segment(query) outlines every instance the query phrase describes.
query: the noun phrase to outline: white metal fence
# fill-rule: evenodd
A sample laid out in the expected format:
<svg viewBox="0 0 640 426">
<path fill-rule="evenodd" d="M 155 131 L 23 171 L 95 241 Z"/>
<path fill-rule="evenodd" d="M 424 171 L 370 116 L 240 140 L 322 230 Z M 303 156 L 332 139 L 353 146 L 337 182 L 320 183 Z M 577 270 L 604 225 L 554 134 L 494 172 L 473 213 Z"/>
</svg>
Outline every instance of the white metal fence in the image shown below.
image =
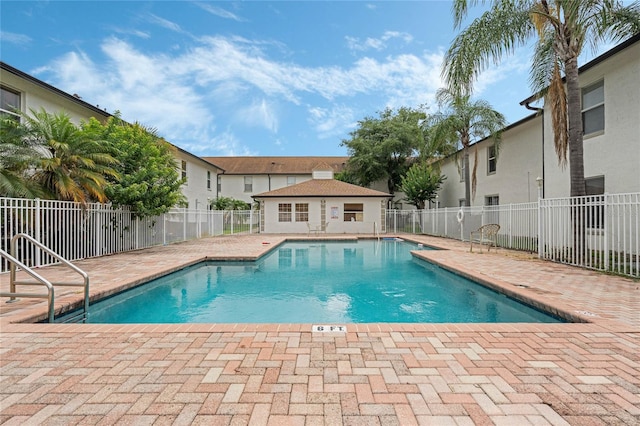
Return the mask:
<svg viewBox="0 0 640 426">
<path fill-rule="evenodd" d="M 583 267 L 640 277 L 640 193 L 632 194 L 610 194 L 593 196 L 540 200 L 540 234 L 539 253 L 542 258 Z"/>
<path fill-rule="evenodd" d="M 163 215 L 136 220 L 128 208 L 115 208 L 111 206 L 97 203 L 87 205 L 84 209 L 77 203 L 72 202 L 30 199 L 0 198 L 0 249 L 10 251 L 10 238 L 19 233 L 25 233 L 33 237 L 66 259 L 71 260 L 100 256 L 209 236 L 238 233 L 259 233 L 259 216 L 257 211 L 229 211 L 174 209 Z M 25 248 L 18 246 L 18 254 L 27 266 L 39 266 L 55 263 L 55 260 L 33 247 Z M 3 259 L 0 264 L 0 272 L 8 271 L 8 265 Z"/>
<path fill-rule="evenodd" d="M 636 277 L 640 277 L 640 193 L 627 194 L 611 194 L 582 197 L 546 199 L 531 203 L 477 207 L 447 208 L 424 210 L 388 210 L 386 216 L 386 228 L 388 233 L 410 233 L 431 235 L 468 241 L 470 232 L 485 224 L 496 223 L 500 225 L 497 243 L 502 247 L 539 253 L 540 258 L 563 263 Z"/>
<path fill-rule="evenodd" d="M 549 199 L 543 199 L 539 202 L 481 207 L 447 208 L 424 210 L 387 210 L 385 224 L 373 232 L 425 234 L 468 241 L 470 232 L 487 223 L 497 223 L 501 226 L 497 242 L 501 247 L 538 252 L 540 257 L 548 260 L 636 277 L 640 277 L 640 193 Z M 259 232 L 259 211 L 218 211 L 175 209 L 161 216 L 136 220 L 127 208 L 114 208 L 110 205 L 90 204 L 84 209 L 74 202 L 4 198 L 0 198 L 0 248 L 9 252 L 10 238 L 19 233 L 29 234 L 66 259 L 74 260 L 105 255 L 215 235 Z M 37 249 L 17 247 L 27 266 L 41 266 L 55 261 Z M 0 272 L 8 271 L 8 266 L 3 259 L 0 264 Z"/>
</svg>

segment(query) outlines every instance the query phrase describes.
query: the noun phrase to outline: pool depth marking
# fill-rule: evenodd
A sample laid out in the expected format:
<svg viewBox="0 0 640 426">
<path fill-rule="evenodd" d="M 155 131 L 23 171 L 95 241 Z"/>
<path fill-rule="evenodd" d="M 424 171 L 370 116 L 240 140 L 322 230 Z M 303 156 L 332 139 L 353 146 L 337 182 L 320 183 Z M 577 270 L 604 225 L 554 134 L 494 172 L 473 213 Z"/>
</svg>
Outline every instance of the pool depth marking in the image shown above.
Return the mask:
<svg viewBox="0 0 640 426">
<path fill-rule="evenodd" d="M 346 326 L 342 325 L 313 325 L 312 328 L 312 332 L 337 332 L 346 333 L 347 331 Z"/>
</svg>

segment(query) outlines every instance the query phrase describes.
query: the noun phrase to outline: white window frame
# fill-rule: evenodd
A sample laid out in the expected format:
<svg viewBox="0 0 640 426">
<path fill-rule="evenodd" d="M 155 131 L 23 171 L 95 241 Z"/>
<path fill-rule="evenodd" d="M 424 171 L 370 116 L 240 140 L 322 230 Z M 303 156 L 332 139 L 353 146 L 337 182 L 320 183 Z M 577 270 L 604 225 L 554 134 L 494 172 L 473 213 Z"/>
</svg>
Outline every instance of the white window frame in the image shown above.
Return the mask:
<svg viewBox="0 0 640 426">
<path fill-rule="evenodd" d="M 353 222 L 351 221 L 360 222 L 364 222 L 364 203 L 344 203 L 343 208 L 343 218 L 344 222 Z M 355 206 L 361 206 L 360 210 L 352 208 Z M 352 209 L 347 210 L 348 205 Z"/>
<path fill-rule="evenodd" d="M 309 203 L 295 203 L 295 222 L 308 222 L 309 220 Z"/>
<path fill-rule="evenodd" d="M 604 230 L 604 205 L 602 201 L 602 197 L 605 193 L 605 185 L 606 183 L 604 174 L 599 176 L 594 176 L 585 178 L 585 189 L 587 197 L 587 204 L 593 203 L 593 205 L 586 208 L 590 210 L 584 212 L 588 220 L 587 228 L 594 230 Z M 589 185 L 589 182 L 594 182 L 596 181 L 602 181 L 602 186 L 598 185 L 598 189 L 596 190 L 593 185 Z"/>
<path fill-rule="evenodd" d="M 593 136 L 605 133 L 604 132 L 606 127 L 605 118 L 605 108 L 604 80 L 599 81 L 581 89 L 581 100 L 582 110 L 581 110 L 583 125 L 583 136 Z M 586 114 L 595 110 L 601 107 L 602 119 L 602 128 L 595 129 L 587 133 L 585 129 L 587 121 L 585 118 Z M 592 105 L 584 106 L 584 99 L 586 94 L 590 93 L 599 88 L 602 87 L 602 101 Z"/>
<path fill-rule="evenodd" d="M 292 222 L 292 204 L 290 203 L 279 203 L 278 206 L 278 222 Z"/>
<path fill-rule="evenodd" d="M 18 99 L 19 105 L 14 106 L 14 110 L 2 108 L 2 105 L 0 105 L 0 115 L 8 115 L 15 119 L 16 121 L 20 122 L 21 118 L 20 115 L 15 112 L 15 110 L 20 111 L 22 110 L 22 94 L 20 91 L 10 88 L 6 86 L 2 85 L 0 88 L 2 91 L 6 91 L 16 95 Z"/>
<path fill-rule="evenodd" d="M 487 175 L 491 175 L 496 173 L 497 171 L 497 160 L 496 149 L 495 145 L 492 145 L 487 147 Z M 493 170 L 491 170 L 491 166 L 493 163 Z"/>
<path fill-rule="evenodd" d="M 497 195 L 491 195 L 485 196 L 485 206 L 498 206 L 499 204 L 499 195 L 495 194 Z M 495 203 L 493 202 L 494 200 L 498 202 Z"/>
<path fill-rule="evenodd" d="M 183 179 L 187 179 L 187 161 L 185 160 L 181 160 L 181 178 Z M 185 186 L 187 184 L 186 180 L 185 182 Z"/>
<path fill-rule="evenodd" d="M 249 193 L 253 192 L 253 177 L 251 176 L 244 176 L 244 191 L 245 193 Z"/>
</svg>

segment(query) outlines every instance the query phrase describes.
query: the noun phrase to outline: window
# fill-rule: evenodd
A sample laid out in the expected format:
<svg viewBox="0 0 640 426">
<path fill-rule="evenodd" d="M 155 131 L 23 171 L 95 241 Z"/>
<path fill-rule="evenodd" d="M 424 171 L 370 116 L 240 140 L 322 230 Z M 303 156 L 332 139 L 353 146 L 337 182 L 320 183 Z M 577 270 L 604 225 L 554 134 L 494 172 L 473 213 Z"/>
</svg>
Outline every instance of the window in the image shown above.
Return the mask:
<svg viewBox="0 0 640 426">
<path fill-rule="evenodd" d="M 253 180 L 251 176 L 245 176 L 244 179 L 244 192 L 253 192 Z"/>
<path fill-rule="evenodd" d="M 350 204 L 344 203 L 344 222 L 354 221 L 361 222 L 363 221 L 363 204 Z"/>
<path fill-rule="evenodd" d="M 186 179 L 187 177 L 187 162 L 184 160 L 182 160 L 181 163 L 181 175 L 182 179 Z"/>
<path fill-rule="evenodd" d="M 493 174 L 496 172 L 497 160 L 495 144 L 487 148 L 487 173 L 489 174 Z"/>
<path fill-rule="evenodd" d="M 587 210 L 585 213 L 587 217 L 587 225 L 589 228 L 602 229 L 604 226 L 604 199 L 603 195 L 605 192 L 605 181 L 604 176 L 599 176 L 595 177 L 587 178 L 585 180 L 586 195 L 588 196 L 586 200 Z"/>
<path fill-rule="evenodd" d="M 592 134 L 598 132 L 603 132 L 605 127 L 604 112 L 605 108 L 604 101 L 604 82 L 601 81 L 593 85 L 582 89 L 582 108 L 583 130 L 583 134 L 586 135 Z"/>
<path fill-rule="evenodd" d="M 220 193 L 221 193 L 222 189 L 222 180 L 221 175 L 218 175 L 217 178 L 217 192 Z"/>
<path fill-rule="evenodd" d="M 296 177 L 294 176 L 288 176 L 287 179 L 287 186 L 291 186 L 296 184 Z"/>
<path fill-rule="evenodd" d="M 460 173 L 460 182 L 464 182 L 465 180 L 465 170 L 464 159 L 461 159 L 459 171 Z"/>
<path fill-rule="evenodd" d="M 484 223 L 493 223 L 498 224 L 500 223 L 499 200 L 499 195 L 491 195 L 489 196 L 485 196 L 485 201 L 486 211 L 484 221 Z"/>
<path fill-rule="evenodd" d="M 291 204 L 287 203 L 279 203 L 278 208 L 278 221 L 281 222 L 291 222 L 292 216 Z"/>
<path fill-rule="evenodd" d="M 485 205 L 488 206 L 498 206 L 499 204 L 499 196 L 497 195 L 492 195 L 490 196 L 486 196 L 485 199 Z"/>
<path fill-rule="evenodd" d="M 0 89 L 0 115 L 4 116 L 8 116 L 14 119 L 19 122 L 21 117 L 15 112 L 21 110 L 21 98 L 20 93 L 7 88 L 3 86 Z"/>
<path fill-rule="evenodd" d="M 309 207 L 308 203 L 296 203 L 295 206 L 295 221 L 298 222 L 308 222 L 309 220 Z"/>
<path fill-rule="evenodd" d="M 207 171 L 207 189 L 210 190 L 211 190 L 211 172 L 209 171 Z"/>
</svg>

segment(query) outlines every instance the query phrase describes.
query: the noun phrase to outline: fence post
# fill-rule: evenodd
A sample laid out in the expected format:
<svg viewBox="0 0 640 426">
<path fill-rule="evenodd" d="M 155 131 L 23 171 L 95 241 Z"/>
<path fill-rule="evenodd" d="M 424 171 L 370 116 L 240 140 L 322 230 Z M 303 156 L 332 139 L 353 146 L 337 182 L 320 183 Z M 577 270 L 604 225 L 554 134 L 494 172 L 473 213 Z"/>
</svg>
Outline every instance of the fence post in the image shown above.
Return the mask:
<svg viewBox="0 0 640 426">
<path fill-rule="evenodd" d="M 41 234 L 41 201 L 38 197 L 35 200 L 35 228 L 33 237 L 39 241 L 42 241 Z M 40 268 L 41 264 L 41 259 L 42 253 L 40 249 L 36 247 L 35 258 L 35 266 Z"/>
<path fill-rule="evenodd" d="M 249 215 L 250 219 L 249 224 L 249 234 L 252 234 L 253 220 L 253 210 L 249 210 Z"/>
<path fill-rule="evenodd" d="M 231 227 L 230 234 L 233 235 L 234 233 L 234 210 L 231 210 L 230 213 L 231 223 Z"/>
<path fill-rule="evenodd" d="M 187 213 L 187 208 L 183 208 L 183 241 L 186 241 L 187 239 L 187 218 L 188 220 Z"/>
<path fill-rule="evenodd" d="M 512 249 L 513 247 L 513 204 L 510 204 L 509 207 L 509 248 Z"/>
<path fill-rule="evenodd" d="M 196 210 L 197 231 L 197 235 L 196 238 L 199 239 L 201 238 L 201 223 L 200 210 Z"/>
<path fill-rule="evenodd" d="M 444 236 L 447 237 L 448 237 L 448 217 L 449 209 L 450 208 L 446 207 L 443 209 L 445 210 L 444 219 Z"/>
<path fill-rule="evenodd" d="M 394 233 L 397 233 L 397 210 L 393 210 L 394 212 Z"/>
<path fill-rule="evenodd" d="M 166 223 L 167 213 L 162 213 L 162 227 L 163 241 L 163 245 L 165 245 L 167 244 L 166 239 L 167 235 L 166 234 Z"/>
<path fill-rule="evenodd" d="M 543 226 L 543 209 L 542 207 L 543 201 L 540 197 L 538 200 L 538 228 L 537 232 L 538 236 L 538 256 L 540 259 L 543 258 L 544 237 Z"/>
<path fill-rule="evenodd" d="M 412 210 L 412 234 L 416 234 L 415 229 L 415 217 L 416 211 L 414 210 Z"/>
<path fill-rule="evenodd" d="M 609 214 L 608 213 L 608 205 L 609 195 L 605 193 L 604 198 L 604 211 L 602 219 L 603 223 L 604 253 L 604 270 L 608 272 L 610 267 L 609 244 L 608 221 Z"/>
</svg>

